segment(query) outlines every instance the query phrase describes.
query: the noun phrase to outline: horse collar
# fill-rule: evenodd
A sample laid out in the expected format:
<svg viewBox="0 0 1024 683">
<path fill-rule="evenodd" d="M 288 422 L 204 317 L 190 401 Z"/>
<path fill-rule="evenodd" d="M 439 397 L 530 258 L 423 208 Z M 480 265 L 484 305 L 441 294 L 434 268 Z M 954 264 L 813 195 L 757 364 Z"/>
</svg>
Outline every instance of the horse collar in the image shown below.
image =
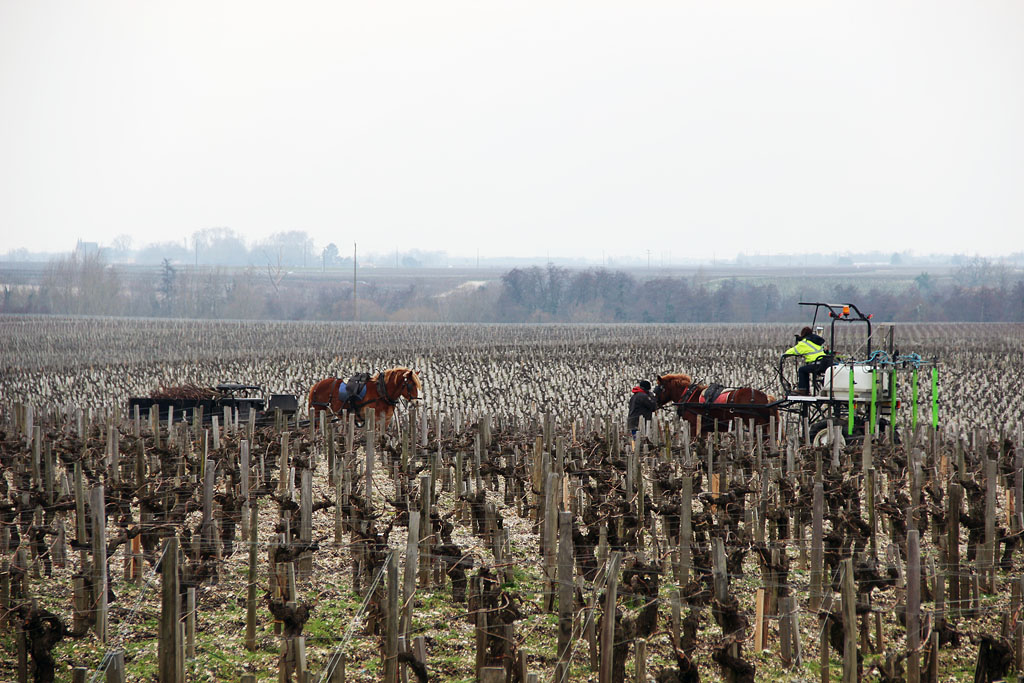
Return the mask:
<svg viewBox="0 0 1024 683">
<path fill-rule="evenodd" d="M 387 392 L 387 387 L 385 379 L 385 372 L 381 371 L 378 375 L 377 383 L 378 385 L 378 393 L 387 403 L 394 406 L 398 403 L 397 399 L 392 399 Z"/>
</svg>

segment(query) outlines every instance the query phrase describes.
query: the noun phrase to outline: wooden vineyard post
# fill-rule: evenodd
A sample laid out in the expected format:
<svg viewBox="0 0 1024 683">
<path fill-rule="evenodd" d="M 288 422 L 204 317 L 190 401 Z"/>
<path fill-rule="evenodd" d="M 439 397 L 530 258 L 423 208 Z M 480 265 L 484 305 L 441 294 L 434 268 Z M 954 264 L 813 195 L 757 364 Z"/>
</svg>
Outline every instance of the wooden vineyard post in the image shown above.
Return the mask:
<svg viewBox="0 0 1024 683">
<path fill-rule="evenodd" d="M 677 649 L 680 647 L 681 639 L 681 628 L 682 624 L 681 613 L 681 596 L 678 588 L 673 588 L 670 592 L 670 617 L 671 639 L 672 646 Z"/>
<path fill-rule="evenodd" d="M 1013 515 L 1010 524 L 1011 532 L 1017 533 L 1021 531 L 1023 526 L 1024 518 L 1021 514 L 1024 514 L 1024 445 L 1018 445 L 1014 459 L 1013 487 L 1012 494 L 1012 505 Z"/>
<path fill-rule="evenodd" d="M 921 575 L 919 533 L 918 529 L 910 529 L 907 533 L 908 552 L 907 557 L 906 623 L 907 633 L 907 683 L 920 683 L 921 678 L 920 661 L 920 579 Z"/>
<path fill-rule="evenodd" d="M 756 590 L 755 601 L 755 617 L 753 639 L 753 648 L 755 652 L 762 652 L 766 647 L 767 622 L 766 621 L 765 609 L 766 595 L 765 588 L 761 587 Z M 780 636 L 781 638 L 782 625 L 780 622 Z"/>
<path fill-rule="evenodd" d="M 75 520 L 76 538 L 77 544 L 80 549 L 84 548 L 88 543 L 86 513 L 86 500 L 84 490 L 84 483 L 82 463 L 80 460 L 74 462 L 73 469 L 73 479 L 75 506 Z M 84 566 L 84 549 L 82 554 Z"/>
<path fill-rule="evenodd" d="M 961 608 L 960 548 L 960 517 L 962 505 L 963 487 L 958 483 L 954 482 L 949 485 L 948 492 L 948 505 L 946 517 L 947 525 L 946 552 L 946 565 L 949 578 L 948 587 L 948 619 L 951 625 L 956 624 Z"/>
<path fill-rule="evenodd" d="M 43 465 L 44 467 L 44 482 L 45 498 L 47 506 L 52 506 L 55 498 L 55 455 L 50 441 L 48 440 L 45 448 Z"/>
<path fill-rule="evenodd" d="M 92 523 L 92 546 L 93 564 L 92 577 L 94 590 L 93 595 L 95 603 L 95 629 L 97 637 L 102 644 L 107 642 L 107 586 L 106 521 L 104 488 L 102 484 L 91 490 L 90 508 Z"/>
<path fill-rule="evenodd" d="M 346 656 L 342 651 L 335 650 L 328 661 L 327 670 L 327 683 L 345 683 Z"/>
<path fill-rule="evenodd" d="M 216 463 L 212 460 L 205 460 L 202 493 L 202 532 L 201 539 L 202 547 L 211 553 L 215 540 L 213 526 L 213 500 L 216 477 Z"/>
<path fill-rule="evenodd" d="M 105 678 L 105 683 L 125 683 L 125 662 L 123 649 L 118 649 L 111 652 L 109 662 L 107 666 Z"/>
<path fill-rule="evenodd" d="M 17 655 L 17 683 L 28 683 L 28 645 L 24 622 L 20 619 L 15 619 L 15 635 Z"/>
<path fill-rule="evenodd" d="M 249 546 L 247 584 L 246 613 L 246 627 L 245 646 L 248 651 L 256 651 L 256 617 L 257 601 L 256 596 L 257 580 L 258 501 L 254 496 L 249 503 L 249 535 L 248 542 Z"/>
<path fill-rule="evenodd" d="M 282 432 L 280 439 L 279 473 L 278 495 L 284 495 L 288 489 L 289 471 L 289 458 L 288 454 L 289 444 L 289 432 Z"/>
<path fill-rule="evenodd" d="M 401 633 L 407 636 L 411 630 L 412 608 L 412 598 L 415 591 L 417 576 L 418 552 L 420 522 L 420 511 L 410 510 L 409 516 L 406 557 L 403 587 L 403 603 L 404 607 L 402 611 L 400 629 Z"/>
<path fill-rule="evenodd" d="M 946 615 L 945 576 L 944 571 L 940 568 L 936 568 L 935 558 L 929 558 L 928 564 L 930 572 L 933 577 L 933 604 L 932 621 L 933 627 L 937 632 L 942 624 L 948 623 Z"/>
<path fill-rule="evenodd" d="M 542 436 L 537 436 L 535 440 L 531 465 L 532 490 L 534 499 L 533 512 L 534 529 L 539 528 L 542 519 L 544 495 L 544 487 L 546 471 L 543 465 L 544 459 L 544 441 Z"/>
<path fill-rule="evenodd" d="M 853 560 L 848 558 L 842 561 L 841 607 L 842 611 L 842 621 L 844 630 L 843 667 L 843 683 L 856 683 L 858 679 L 857 645 L 856 593 L 853 569 Z"/>
<path fill-rule="evenodd" d="M 556 548 L 558 508 L 556 502 L 559 478 L 558 473 L 552 472 L 546 476 L 544 522 L 542 542 L 543 546 L 543 559 L 545 579 L 544 610 L 550 612 L 554 610 L 556 560 Z"/>
<path fill-rule="evenodd" d="M 680 533 L 679 538 L 680 564 L 680 575 L 678 579 L 679 583 L 683 585 L 689 582 L 690 572 L 692 565 L 691 547 L 693 538 L 692 519 L 692 477 L 688 475 L 681 478 L 681 491 L 680 495 L 681 505 Z"/>
<path fill-rule="evenodd" d="M 608 568 L 605 596 L 604 615 L 602 619 L 600 664 L 599 673 L 599 683 L 611 683 L 612 679 L 613 653 L 615 630 L 615 616 L 616 610 L 619 566 L 621 559 L 621 551 L 613 551 L 610 556 Z"/>
<path fill-rule="evenodd" d="M 830 650 L 828 617 L 831 612 L 833 604 L 833 599 L 831 593 L 825 595 L 825 600 L 820 612 L 821 616 L 821 627 L 819 633 L 819 679 L 821 683 L 830 683 Z"/>
<path fill-rule="evenodd" d="M 372 511 L 373 480 L 376 438 L 375 433 L 376 421 L 375 410 L 371 407 L 367 407 L 365 411 L 364 421 L 365 445 L 365 466 L 364 470 L 365 486 L 365 501 L 367 512 Z"/>
<path fill-rule="evenodd" d="M 333 483 L 335 498 L 334 521 L 334 543 L 339 546 L 343 543 L 343 537 L 345 526 L 345 520 L 344 513 L 347 507 L 347 499 L 346 486 L 348 482 L 346 474 L 347 470 L 344 457 L 335 457 L 333 467 Z M 330 428 L 333 435 L 333 423 Z"/>
<path fill-rule="evenodd" d="M 431 508 L 432 504 L 431 495 L 431 477 L 425 474 L 420 476 L 419 483 L 421 509 L 419 517 L 419 530 L 418 537 L 421 550 L 418 557 L 420 586 L 425 589 L 429 588 L 430 580 L 430 570 L 433 554 L 432 547 L 433 543 L 431 517 Z M 412 533 L 411 522 L 410 523 L 410 533 Z M 414 563 L 413 572 L 417 568 Z"/>
<path fill-rule="evenodd" d="M 558 604 L 559 619 L 558 626 L 557 663 L 555 669 L 555 682 L 560 683 L 567 680 L 569 649 L 572 643 L 574 594 L 573 561 L 573 544 L 572 535 L 573 513 L 561 510 L 558 514 L 559 524 L 558 563 L 557 568 Z"/>
<path fill-rule="evenodd" d="M 647 683 L 646 647 L 647 641 L 642 638 L 635 641 L 635 679 L 636 683 Z"/>
<path fill-rule="evenodd" d="M 304 467 L 301 471 L 300 494 L 300 521 L 299 538 L 300 542 L 308 546 L 312 541 L 312 512 L 313 504 L 312 481 L 312 470 Z M 299 574 L 301 578 L 306 579 L 312 574 L 312 551 L 306 550 L 300 555 L 298 563 Z"/>
<path fill-rule="evenodd" d="M 1024 659 L 1024 618 L 1018 613 L 1013 630 L 1013 650 L 1015 654 L 1015 661 L 1020 662 Z M 1024 575 L 1015 580 L 1016 591 L 1020 601 L 1024 603 Z"/>
<path fill-rule="evenodd" d="M 985 474 L 984 541 L 983 552 L 980 563 L 981 587 L 985 592 L 994 593 L 996 588 L 995 577 L 996 533 L 995 526 L 997 490 L 997 463 L 995 459 L 984 459 Z"/>
<path fill-rule="evenodd" d="M 186 632 L 186 659 L 191 660 L 195 659 L 196 654 L 195 647 L 196 617 L 196 591 L 195 587 L 188 587 L 186 593 L 186 612 L 185 616 Z"/>
<path fill-rule="evenodd" d="M 482 440 L 479 434 L 474 435 L 474 444 L 472 464 L 471 463 L 472 471 L 471 475 L 473 480 L 474 493 L 480 495 L 484 488 L 481 473 L 481 467 L 483 460 L 483 453 L 484 449 L 482 444 Z"/>
<path fill-rule="evenodd" d="M 729 583 L 724 545 L 722 537 L 715 537 L 713 541 L 712 554 L 712 570 L 714 599 L 720 604 L 725 604 L 729 596 L 728 587 Z M 739 658 L 739 645 L 734 642 L 728 646 L 728 653 L 731 657 Z M 735 674 L 731 670 L 726 673 L 726 681 L 730 683 L 735 679 Z M 732 635 L 723 632 L 723 636 Z"/>
<path fill-rule="evenodd" d="M 162 562 L 162 603 L 158 652 L 159 670 L 158 683 L 181 683 L 178 677 L 181 639 L 179 626 L 180 598 L 177 566 L 178 564 L 178 537 L 169 537 L 166 542 Z"/>
<path fill-rule="evenodd" d="M 596 587 L 587 599 L 586 606 L 583 611 L 581 617 L 583 621 L 582 628 L 582 637 L 587 643 L 588 648 L 589 666 L 590 671 L 595 673 L 599 671 L 599 655 L 595 621 L 597 594 Z"/>
<path fill-rule="evenodd" d="M 810 586 L 809 609 L 815 611 L 820 608 L 822 600 L 823 568 L 823 516 L 824 500 L 823 485 L 820 480 L 816 480 L 813 488 L 812 509 L 811 564 L 810 577 Z"/>
<path fill-rule="evenodd" d="M 398 633 L 399 619 L 398 610 L 399 604 L 397 561 L 397 550 L 391 550 L 388 556 L 387 563 L 387 602 L 385 618 L 384 671 L 383 683 L 396 683 L 397 679 Z"/>
<path fill-rule="evenodd" d="M 5 631 L 9 626 L 13 618 L 13 614 L 11 610 L 11 587 L 10 566 L 8 560 L 4 559 L 0 559 L 0 632 Z"/>
<path fill-rule="evenodd" d="M 470 596 L 469 600 L 470 610 L 470 617 L 474 625 L 475 645 L 475 657 L 474 668 L 478 678 L 481 670 L 486 665 L 487 613 L 482 604 L 482 577 L 478 574 L 470 578 Z"/>
<path fill-rule="evenodd" d="M 107 454 L 110 480 L 117 483 L 120 479 L 120 471 L 119 434 L 116 424 L 111 420 L 108 424 L 108 450 Z"/>
<path fill-rule="evenodd" d="M 877 525 L 876 502 L 875 496 L 876 490 L 876 471 L 873 467 L 866 470 L 866 502 L 868 509 L 868 519 L 870 539 L 869 544 L 872 559 L 877 559 L 877 553 L 878 549 L 877 540 Z M 864 443 L 870 443 L 866 439 Z"/>
<path fill-rule="evenodd" d="M 799 626 L 799 604 L 796 597 L 790 595 L 781 599 L 782 603 L 780 632 L 785 631 L 784 637 L 791 655 L 792 666 L 802 666 L 803 658 L 802 643 Z"/>
<path fill-rule="evenodd" d="M 241 533 L 244 538 L 247 538 L 249 534 L 249 513 L 251 496 L 250 493 L 250 472 L 251 462 L 249 446 L 249 441 L 242 439 L 239 444 L 239 494 L 243 502 L 240 509 L 241 527 Z"/>
<path fill-rule="evenodd" d="M 328 422 L 325 428 L 326 432 L 327 460 L 328 486 L 332 487 L 336 486 L 338 465 L 336 461 L 337 456 L 336 451 L 337 449 L 335 427 L 334 422 Z"/>
<path fill-rule="evenodd" d="M 482 667 L 480 671 L 479 679 L 480 683 L 504 683 L 506 679 L 505 669 L 502 667 Z"/>
</svg>

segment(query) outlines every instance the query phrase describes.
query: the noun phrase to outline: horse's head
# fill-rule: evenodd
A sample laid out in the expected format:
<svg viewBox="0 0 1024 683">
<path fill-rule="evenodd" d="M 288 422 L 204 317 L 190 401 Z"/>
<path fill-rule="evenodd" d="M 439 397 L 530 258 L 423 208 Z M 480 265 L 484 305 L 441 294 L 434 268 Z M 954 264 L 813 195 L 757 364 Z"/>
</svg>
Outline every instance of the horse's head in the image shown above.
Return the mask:
<svg viewBox="0 0 1024 683">
<path fill-rule="evenodd" d="M 663 406 L 668 403 L 673 403 L 681 401 L 685 392 L 692 382 L 691 376 L 683 373 L 676 373 L 674 374 L 664 374 L 657 377 L 655 393 L 659 406 Z"/>
<path fill-rule="evenodd" d="M 397 391 L 397 395 L 410 401 L 414 401 L 418 400 L 422 391 L 422 385 L 419 371 L 406 368 L 395 368 L 395 383 Z"/>
</svg>

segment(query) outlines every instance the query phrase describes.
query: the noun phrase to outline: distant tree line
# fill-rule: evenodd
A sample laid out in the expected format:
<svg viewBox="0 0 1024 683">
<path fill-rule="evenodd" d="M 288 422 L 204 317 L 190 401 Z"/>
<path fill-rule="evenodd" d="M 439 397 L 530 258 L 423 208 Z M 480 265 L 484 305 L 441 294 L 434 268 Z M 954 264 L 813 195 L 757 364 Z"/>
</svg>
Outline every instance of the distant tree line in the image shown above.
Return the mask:
<svg viewBox="0 0 1024 683">
<path fill-rule="evenodd" d="M 515 269 L 503 275 L 496 320 L 507 322 L 773 322 L 802 320 L 806 313 L 798 301 L 852 302 L 879 320 L 893 321 L 1024 322 L 1024 277 L 1011 278 L 1009 273 L 980 258 L 961 266 L 948 283 L 941 283 L 924 272 L 905 285 L 889 282 L 867 285 L 862 282 L 829 283 L 823 279 L 779 278 L 779 282 L 729 278 L 703 282 L 700 277 L 667 277 L 637 279 L 623 272 L 598 269 L 572 271 L 554 266 Z"/>
<path fill-rule="evenodd" d="M 700 271 L 691 276 L 639 278 L 622 271 L 601 268 L 571 269 L 558 266 L 515 268 L 488 283 L 470 282 L 454 287 L 444 278 L 426 278 L 397 285 L 381 279 L 358 283 L 354 298 L 352 280 L 291 271 L 278 264 L 240 268 L 181 266 L 165 258 L 160 267 L 140 272 L 109 265 L 101 254 L 76 253 L 50 261 L 39 283 L 4 286 L 0 303 L 1 313 L 101 315 L 239 319 L 488 322 L 726 323 L 800 321 L 806 316 L 798 301 L 852 302 L 881 321 L 1024 322 L 1024 276 L 979 258 L 965 263 L 951 275 L 940 279 L 923 272 L 910 282 L 865 279 L 840 281 L 780 274 L 776 277 L 742 278 L 709 278 Z"/>
<path fill-rule="evenodd" d="M 158 265 L 166 260 L 174 264 L 199 266 L 313 268 L 324 270 L 352 267 L 353 260 L 352 243 L 347 241 L 330 242 L 321 247 L 316 245 L 312 236 L 303 230 L 287 230 L 274 233 L 263 239 L 248 241 L 243 234 L 226 227 L 213 227 L 195 231 L 189 236 L 167 235 L 155 242 L 137 246 L 130 235 L 120 235 L 105 246 L 79 241 L 76 252 L 82 251 L 83 245 L 91 247 L 91 251 L 99 251 L 107 261 L 115 264 Z M 449 260 L 443 252 L 410 249 L 399 253 L 359 254 L 362 261 L 372 261 L 382 266 L 408 268 L 445 266 Z M 13 261 L 35 260 L 23 248 L 7 252 L 6 259 Z"/>
</svg>

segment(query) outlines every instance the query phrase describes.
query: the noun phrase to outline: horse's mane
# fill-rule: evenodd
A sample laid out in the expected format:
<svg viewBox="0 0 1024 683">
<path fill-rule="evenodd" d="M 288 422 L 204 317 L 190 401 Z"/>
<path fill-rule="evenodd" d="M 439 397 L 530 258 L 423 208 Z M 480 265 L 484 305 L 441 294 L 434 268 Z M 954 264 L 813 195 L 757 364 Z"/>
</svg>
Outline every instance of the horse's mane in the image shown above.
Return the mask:
<svg viewBox="0 0 1024 683">
<path fill-rule="evenodd" d="M 409 373 L 418 392 L 422 391 L 422 384 L 417 372 L 405 366 L 398 366 L 382 371 L 386 378 L 387 377 L 393 374 L 403 374 L 407 372 Z"/>
<path fill-rule="evenodd" d="M 681 383 L 687 385 L 692 384 L 692 378 L 689 374 L 681 373 L 670 373 L 662 375 L 658 378 L 664 384 L 666 379 L 671 383 Z"/>
</svg>

